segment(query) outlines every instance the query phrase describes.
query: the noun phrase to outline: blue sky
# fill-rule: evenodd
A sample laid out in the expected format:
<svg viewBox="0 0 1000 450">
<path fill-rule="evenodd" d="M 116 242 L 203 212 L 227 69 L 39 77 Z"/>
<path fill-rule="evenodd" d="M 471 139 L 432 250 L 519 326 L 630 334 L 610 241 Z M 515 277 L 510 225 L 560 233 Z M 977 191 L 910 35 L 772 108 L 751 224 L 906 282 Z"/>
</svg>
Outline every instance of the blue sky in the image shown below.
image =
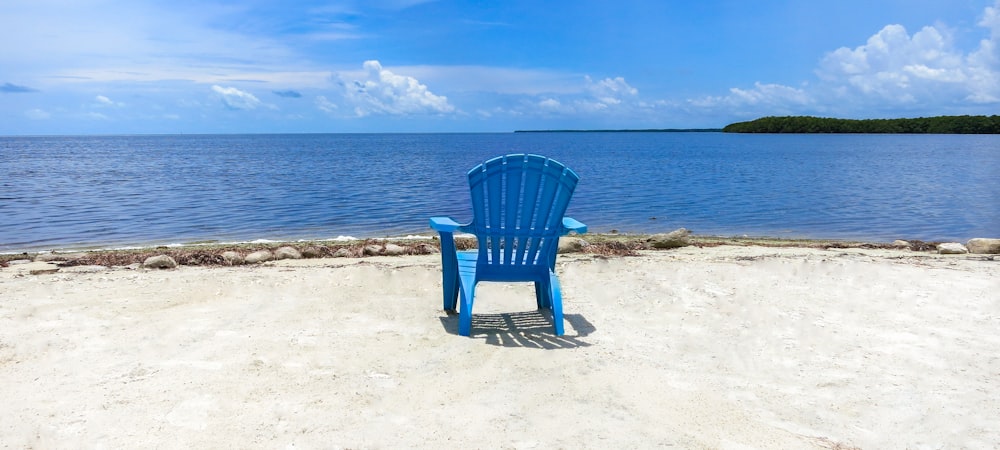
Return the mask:
<svg viewBox="0 0 1000 450">
<path fill-rule="evenodd" d="M 527 129 L 598 129 L 715 127 L 768 115 L 809 115 L 851 118 L 900 117 L 964 114 L 1000 114 L 1000 0 L 851 0 L 561 1 L 513 0 L 496 2 L 397 0 L 344 1 L 80 0 L 4 0 L 0 8 L 0 135 L 295 132 L 467 132 Z"/>
</svg>

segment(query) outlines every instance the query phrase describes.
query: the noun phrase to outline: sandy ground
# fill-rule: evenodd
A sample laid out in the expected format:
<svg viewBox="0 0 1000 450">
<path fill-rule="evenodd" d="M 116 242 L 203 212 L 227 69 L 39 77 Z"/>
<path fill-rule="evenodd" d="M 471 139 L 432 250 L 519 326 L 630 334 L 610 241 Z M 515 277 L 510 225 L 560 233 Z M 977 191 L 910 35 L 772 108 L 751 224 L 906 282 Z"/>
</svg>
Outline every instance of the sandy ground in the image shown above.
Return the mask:
<svg viewBox="0 0 1000 450">
<path fill-rule="evenodd" d="M 442 312 L 437 256 L 281 261 L 253 267 L 211 268 L 184 267 L 162 271 L 75 267 L 53 274 L 29 275 L 45 265 L 37 262 L 0 269 L 0 448 L 648 448 L 997 448 L 1000 439 L 1000 258 L 883 251 L 724 246 L 686 249 L 607 259 L 584 255 L 560 257 L 567 334 L 553 337 L 549 315 L 536 311 L 530 285 L 483 284 L 479 290 L 472 338 L 457 337 L 457 317 Z"/>
</svg>

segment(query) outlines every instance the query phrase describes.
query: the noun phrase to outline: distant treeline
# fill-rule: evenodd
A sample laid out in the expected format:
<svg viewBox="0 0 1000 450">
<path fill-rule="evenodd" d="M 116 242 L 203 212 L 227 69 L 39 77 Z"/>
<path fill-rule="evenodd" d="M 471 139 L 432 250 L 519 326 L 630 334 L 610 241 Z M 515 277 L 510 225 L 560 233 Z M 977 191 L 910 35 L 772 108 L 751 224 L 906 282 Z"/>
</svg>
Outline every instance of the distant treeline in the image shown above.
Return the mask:
<svg viewBox="0 0 1000 450">
<path fill-rule="evenodd" d="M 564 129 L 542 130 L 515 130 L 514 133 L 613 133 L 617 132 L 626 133 L 649 132 L 721 132 L 722 128 L 688 128 L 686 129 L 605 129 L 585 130 Z"/>
<path fill-rule="evenodd" d="M 738 122 L 723 127 L 723 132 L 742 133 L 902 133 L 925 134 L 1000 134 L 1000 116 L 966 116 L 945 116 L 905 119 L 869 119 L 863 120 L 824 118 L 805 116 L 766 117 L 747 122 Z"/>
</svg>

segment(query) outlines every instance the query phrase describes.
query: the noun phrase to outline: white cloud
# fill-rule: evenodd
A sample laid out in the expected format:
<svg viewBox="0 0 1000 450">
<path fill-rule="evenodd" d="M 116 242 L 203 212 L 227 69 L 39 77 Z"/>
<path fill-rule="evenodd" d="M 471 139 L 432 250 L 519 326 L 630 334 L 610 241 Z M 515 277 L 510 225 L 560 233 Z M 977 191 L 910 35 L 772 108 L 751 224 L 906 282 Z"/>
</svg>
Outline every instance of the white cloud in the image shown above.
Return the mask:
<svg viewBox="0 0 1000 450">
<path fill-rule="evenodd" d="M 814 101 L 805 90 L 777 84 L 764 84 L 757 82 L 752 89 L 731 88 L 729 95 L 721 96 L 711 96 L 698 99 L 688 100 L 690 105 L 702 108 L 744 109 L 748 108 L 776 110 L 783 113 L 795 108 L 799 108 L 810 104 Z"/>
<path fill-rule="evenodd" d="M 555 99 L 551 98 L 547 98 L 539 102 L 538 101 L 538 106 L 543 109 L 557 111 L 562 108 L 561 102 Z"/>
<path fill-rule="evenodd" d="M 234 87 L 223 87 L 213 84 L 212 89 L 227 108 L 237 110 L 250 110 L 255 109 L 261 105 L 261 101 L 252 94 L 238 89 Z"/>
<path fill-rule="evenodd" d="M 626 99 L 636 98 L 638 94 L 638 90 L 627 83 L 623 77 L 608 78 L 595 82 L 588 76 L 586 77 L 587 89 L 591 95 L 600 102 L 607 105 L 614 105 L 622 103 Z"/>
<path fill-rule="evenodd" d="M 116 102 L 107 97 L 103 95 L 97 95 L 95 98 L 96 103 L 95 106 L 100 107 L 122 107 L 126 105 L 121 102 Z"/>
<path fill-rule="evenodd" d="M 832 52 L 824 57 L 817 72 L 821 79 L 836 84 L 843 84 L 867 95 L 872 95 L 890 101 L 910 101 L 917 96 L 924 97 L 933 87 L 938 89 L 947 85 L 947 89 L 963 88 L 959 85 L 968 79 L 964 72 L 968 68 L 963 57 L 935 27 L 925 27 L 911 37 L 902 25 L 888 25 L 870 38 L 865 45 L 850 49 L 843 47 Z"/>
<path fill-rule="evenodd" d="M 993 41 L 1000 40 L 1000 1 L 997 1 L 994 6 L 985 8 L 982 19 L 977 24 L 982 27 L 990 29 L 991 33 L 991 38 Z"/>
<path fill-rule="evenodd" d="M 330 101 L 324 96 L 317 96 L 315 100 L 315 105 L 321 110 L 328 113 L 332 113 L 338 109 L 337 105 Z"/>
<path fill-rule="evenodd" d="M 893 104 L 928 103 L 953 103 L 963 101 L 988 103 L 1000 101 L 1000 67 L 997 46 L 1000 38 L 1000 0 L 995 7 L 986 7 L 978 26 L 990 29 L 990 37 L 980 41 L 978 48 L 967 54 L 957 48 L 947 34 L 932 26 L 925 27 L 911 36 L 902 25 L 888 25 L 867 40 L 866 44 L 853 49 L 842 47 L 826 55 L 821 62 L 817 73 L 821 80 L 848 97 L 860 95 L 870 101 L 886 101 Z"/>
<path fill-rule="evenodd" d="M 623 77 L 607 78 L 596 82 L 589 76 L 585 76 L 582 92 L 571 97 L 572 101 L 564 102 L 565 108 L 560 108 L 562 113 L 606 114 L 612 110 L 626 115 L 632 110 L 640 106 L 641 102 L 637 103 L 638 97 L 638 90 L 627 83 Z"/>
<path fill-rule="evenodd" d="M 403 115 L 410 114 L 439 114 L 455 112 L 455 108 L 448 101 L 447 97 L 436 95 L 415 78 L 396 74 L 383 68 L 378 61 L 370 60 L 363 64 L 364 71 L 360 79 L 351 80 L 345 78 L 345 73 L 340 76 L 345 100 L 353 105 L 356 116 L 365 116 L 373 114 Z"/>
<path fill-rule="evenodd" d="M 589 76 L 584 76 L 582 85 L 578 80 L 574 83 L 565 83 L 559 92 L 549 92 L 531 101 L 523 102 L 521 113 L 528 114 L 534 113 L 549 116 L 558 115 L 569 116 L 579 114 L 607 114 L 610 110 L 627 116 L 636 109 L 643 109 L 647 103 L 639 101 L 638 90 L 627 83 L 623 77 L 605 78 L 596 82 Z"/>
<path fill-rule="evenodd" d="M 948 107 L 1000 103 L 1000 0 L 994 6 L 986 8 L 977 25 L 989 29 L 989 38 L 981 40 L 976 48 L 966 52 L 956 46 L 947 30 L 942 27 L 926 26 L 911 35 L 903 26 L 896 24 L 887 25 L 873 35 L 862 45 L 853 48 L 842 47 L 828 53 L 820 60 L 816 72 L 819 82 L 796 87 L 758 82 L 751 88 L 731 88 L 727 95 L 706 97 L 688 100 L 689 110 L 726 116 L 751 116 L 794 114 L 828 114 L 857 117 L 871 115 L 873 111 L 914 111 L 925 114 L 942 114 Z"/>
<path fill-rule="evenodd" d="M 35 109 L 28 110 L 24 113 L 27 118 L 34 120 L 45 120 L 50 118 L 51 114 L 48 112 L 38 108 L 33 108 Z"/>
<path fill-rule="evenodd" d="M 580 83 L 580 75 L 576 74 L 536 69 L 523 69 L 494 66 L 473 66 L 469 65 L 445 66 L 414 65 L 396 67 L 397 71 L 406 73 L 428 84 L 447 87 L 451 92 L 487 92 L 514 95 L 538 95 L 579 93 L 581 89 Z"/>
</svg>

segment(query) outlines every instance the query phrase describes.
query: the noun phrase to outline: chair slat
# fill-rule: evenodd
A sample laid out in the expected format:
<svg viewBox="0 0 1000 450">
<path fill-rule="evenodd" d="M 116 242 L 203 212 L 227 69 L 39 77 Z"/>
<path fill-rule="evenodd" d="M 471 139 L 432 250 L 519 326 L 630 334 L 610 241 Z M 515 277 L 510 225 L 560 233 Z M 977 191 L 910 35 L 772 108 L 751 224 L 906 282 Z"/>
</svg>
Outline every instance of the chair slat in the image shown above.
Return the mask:
<svg viewBox="0 0 1000 450">
<path fill-rule="evenodd" d="M 507 265 L 518 265 L 519 261 L 512 258 L 515 247 L 519 245 L 520 228 L 518 222 L 518 216 L 523 210 L 523 202 L 521 197 L 522 183 L 525 167 L 526 156 L 516 155 L 506 157 L 506 164 L 504 180 L 505 187 L 504 200 L 504 258 L 503 263 Z"/>
<path fill-rule="evenodd" d="M 486 199 L 487 204 L 486 208 L 488 215 L 486 222 L 488 226 L 486 233 L 488 238 L 487 247 L 489 252 L 490 260 L 495 264 L 501 261 L 500 256 L 501 240 L 498 238 L 502 232 L 502 193 L 503 173 L 504 167 L 502 158 L 496 158 L 485 165 L 486 177 Z"/>
</svg>

